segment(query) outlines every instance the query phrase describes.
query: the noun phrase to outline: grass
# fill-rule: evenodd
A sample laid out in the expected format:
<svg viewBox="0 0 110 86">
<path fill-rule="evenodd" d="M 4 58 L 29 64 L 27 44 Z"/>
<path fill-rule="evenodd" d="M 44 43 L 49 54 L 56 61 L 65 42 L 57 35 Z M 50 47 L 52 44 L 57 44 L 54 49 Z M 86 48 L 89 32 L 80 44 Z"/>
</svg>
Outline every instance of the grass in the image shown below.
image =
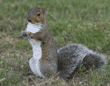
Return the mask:
<svg viewBox="0 0 110 86">
<path fill-rule="evenodd" d="M 0 54 L 1 58 L 0 59 L 0 86 L 32 86 L 30 85 L 41 86 L 39 85 L 48 86 L 83 86 L 81 85 L 88 86 L 109 86 L 110 84 L 110 54 L 110 28 L 109 30 L 110 24 L 110 1 L 108 0 L 47 0 L 49 1 L 43 0 L 42 1 L 36 0 L 31 1 L 25 0 L 0 0 L 0 50 Z M 40 7 L 45 6 L 46 10 L 46 14 L 47 22 L 52 34 L 54 37 L 57 44 L 57 48 L 64 46 L 69 43 L 75 43 L 82 44 L 93 50 L 106 55 L 107 56 L 107 60 L 108 66 L 102 72 L 96 71 L 92 71 L 88 74 L 78 74 L 78 73 L 73 76 L 73 79 L 67 82 L 57 77 L 51 77 L 47 80 L 45 80 L 40 83 L 39 78 L 33 77 L 29 77 L 22 74 L 31 73 L 29 68 L 28 61 L 31 57 L 32 53 L 32 49 L 30 44 L 29 43 L 25 38 L 21 37 L 21 31 L 25 29 L 27 24 L 27 15 L 28 11 L 32 8 L 35 3 L 38 7 Z"/>
</svg>

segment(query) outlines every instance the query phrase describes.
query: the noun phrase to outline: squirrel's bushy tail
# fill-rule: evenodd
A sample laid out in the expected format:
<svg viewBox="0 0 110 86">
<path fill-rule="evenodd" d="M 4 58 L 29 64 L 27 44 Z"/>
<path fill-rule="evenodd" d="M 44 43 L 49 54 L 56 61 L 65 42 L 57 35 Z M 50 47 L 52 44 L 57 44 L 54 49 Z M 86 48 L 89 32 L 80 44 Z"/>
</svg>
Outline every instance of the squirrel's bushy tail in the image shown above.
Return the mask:
<svg viewBox="0 0 110 86">
<path fill-rule="evenodd" d="M 91 68 L 93 69 L 97 69 L 102 68 L 100 69 L 104 68 L 104 67 L 106 63 L 106 57 L 104 55 L 96 53 L 97 52 L 94 52 L 83 45 L 79 44 L 72 43 L 68 45 L 65 45 L 67 46 L 61 48 L 57 50 L 58 58 L 58 67 L 59 75 L 60 77 L 65 79 L 71 76 L 77 68 L 80 63 L 82 68 L 83 67 L 85 70 L 85 71 L 91 69 Z"/>
<path fill-rule="evenodd" d="M 84 58 L 82 62 L 84 68 L 86 68 L 86 70 L 91 69 L 89 68 L 94 69 L 99 69 L 99 68 L 103 69 L 105 67 L 106 61 L 105 56 L 100 54 L 94 53 L 91 53 L 87 54 Z"/>
</svg>

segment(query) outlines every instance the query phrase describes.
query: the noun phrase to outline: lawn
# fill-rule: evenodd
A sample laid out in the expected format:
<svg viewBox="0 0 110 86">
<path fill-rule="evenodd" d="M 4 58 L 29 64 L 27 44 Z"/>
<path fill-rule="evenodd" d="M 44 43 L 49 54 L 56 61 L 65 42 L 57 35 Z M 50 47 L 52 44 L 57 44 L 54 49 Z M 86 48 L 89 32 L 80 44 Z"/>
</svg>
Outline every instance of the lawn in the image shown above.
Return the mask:
<svg viewBox="0 0 110 86">
<path fill-rule="evenodd" d="M 110 86 L 110 44 L 110 13 L 110 1 L 108 0 L 31 0 L 0 0 L 0 86 L 80 86 L 84 85 L 85 86 Z M 78 73 L 74 75 L 72 80 L 66 81 L 54 76 L 50 77 L 46 80 L 42 80 L 38 79 L 40 78 L 29 76 L 28 73 L 32 74 L 29 68 L 28 60 L 31 58 L 32 54 L 32 48 L 27 39 L 22 37 L 21 34 L 21 30 L 25 30 L 28 20 L 27 22 L 27 17 L 28 11 L 36 4 L 37 7 L 42 7 L 44 4 L 46 11 L 46 17 L 49 28 L 57 44 L 57 48 L 67 45 L 65 44 L 74 43 L 82 44 L 95 51 L 99 53 L 101 53 L 105 55 L 107 60 L 107 67 L 102 71 L 91 71 L 87 74 L 83 73 Z"/>
</svg>

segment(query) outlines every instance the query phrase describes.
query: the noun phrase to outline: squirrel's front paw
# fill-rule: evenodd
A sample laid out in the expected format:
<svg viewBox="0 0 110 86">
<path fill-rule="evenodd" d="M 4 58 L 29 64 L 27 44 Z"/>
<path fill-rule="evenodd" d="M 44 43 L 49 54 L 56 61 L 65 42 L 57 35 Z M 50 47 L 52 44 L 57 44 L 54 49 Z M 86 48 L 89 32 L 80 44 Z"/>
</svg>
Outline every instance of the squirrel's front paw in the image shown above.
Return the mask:
<svg viewBox="0 0 110 86">
<path fill-rule="evenodd" d="M 21 31 L 21 35 L 25 37 L 27 36 L 27 32 L 23 31 Z"/>
<path fill-rule="evenodd" d="M 34 33 L 28 32 L 26 33 L 32 38 L 34 38 Z"/>
<path fill-rule="evenodd" d="M 34 36 L 34 33 L 23 31 L 21 31 L 21 35 L 25 37 L 30 36 L 28 37 L 34 38 L 35 34 Z"/>
</svg>

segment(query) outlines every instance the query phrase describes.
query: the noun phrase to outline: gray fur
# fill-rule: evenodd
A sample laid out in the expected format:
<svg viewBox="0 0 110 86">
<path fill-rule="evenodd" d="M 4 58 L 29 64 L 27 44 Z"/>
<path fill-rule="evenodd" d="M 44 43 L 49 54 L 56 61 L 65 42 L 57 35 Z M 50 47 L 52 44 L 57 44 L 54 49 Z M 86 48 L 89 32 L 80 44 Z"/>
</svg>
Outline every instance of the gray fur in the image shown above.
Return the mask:
<svg viewBox="0 0 110 86">
<path fill-rule="evenodd" d="M 103 55 L 99 54 L 96 54 L 98 53 L 91 51 L 93 50 L 90 50 L 86 47 L 80 44 L 71 43 L 70 45 L 66 45 L 66 46 L 61 48 L 57 50 L 58 58 L 58 66 L 59 76 L 64 79 L 71 77 L 71 76 L 77 68 L 80 62 L 82 68 L 83 66 L 85 69 L 85 71 L 89 70 L 89 69 L 94 67 L 94 69 L 102 68 L 104 67 L 106 63 L 106 59 Z"/>
</svg>

